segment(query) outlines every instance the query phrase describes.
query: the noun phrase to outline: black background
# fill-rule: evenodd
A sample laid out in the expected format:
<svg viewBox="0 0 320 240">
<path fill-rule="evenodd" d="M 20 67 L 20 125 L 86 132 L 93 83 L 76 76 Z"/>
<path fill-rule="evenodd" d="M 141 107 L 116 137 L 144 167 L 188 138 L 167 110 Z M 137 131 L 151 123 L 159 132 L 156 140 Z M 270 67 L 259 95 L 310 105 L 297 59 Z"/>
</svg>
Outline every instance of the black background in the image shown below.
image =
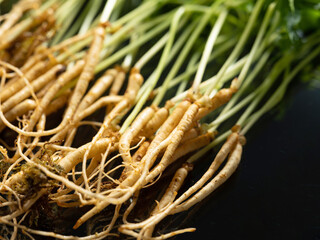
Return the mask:
<svg viewBox="0 0 320 240">
<path fill-rule="evenodd" d="M 250 131 L 247 135 L 247 144 L 244 148 L 242 160 L 236 173 L 222 186 L 208 198 L 188 212 L 177 217 L 176 221 L 180 221 L 179 228 L 192 227 L 198 229 L 193 233 L 188 233 L 177 236 L 175 240 L 213 239 L 236 240 L 253 239 L 283 239 L 302 240 L 307 239 L 320 240 L 320 128 L 320 87 L 316 88 L 303 87 L 287 100 L 285 113 L 280 117 L 276 116 L 280 113 L 277 110 L 261 119 Z M 1 12 L 7 11 L 2 3 Z"/>
</svg>

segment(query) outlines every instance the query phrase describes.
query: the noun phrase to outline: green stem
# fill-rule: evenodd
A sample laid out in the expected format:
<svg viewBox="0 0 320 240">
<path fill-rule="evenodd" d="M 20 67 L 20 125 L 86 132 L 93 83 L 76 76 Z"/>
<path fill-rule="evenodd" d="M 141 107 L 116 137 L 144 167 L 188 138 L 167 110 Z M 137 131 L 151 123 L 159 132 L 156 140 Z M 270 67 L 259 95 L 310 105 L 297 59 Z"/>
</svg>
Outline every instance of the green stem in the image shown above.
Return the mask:
<svg viewBox="0 0 320 240">
<path fill-rule="evenodd" d="M 259 94 L 250 105 L 246 109 L 246 111 L 245 111 L 237 122 L 238 125 L 243 126 L 243 125 L 245 121 L 250 115 L 260 102 L 270 88 L 271 86 L 278 77 L 285 69 L 290 63 L 293 59 L 294 56 L 291 54 L 287 54 L 276 63 L 273 68 L 269 75 L 263 82 L 259 87 L 257 91 L 261 92 Z"/>
<path fill-rule="evenodd" d="M 169 37 L 169 34 L 165 34 L 161 39 L 148 50 L 140 59 L 136 62 L 135 67 L 136 68 L 140 70 L 142 69 L 144 65 L 152 59 L 156 53 L 158 53 L 163 46 L 164 46 L 167 41 Z"/>
<path fill-rule="evenodd" d="M 273 3 L 269 5 L 267 12 L 264 17 L 262 24 L 260 28 L 252 48 L 249 54 L 248 60 L 246 62 L 243 68 L 240 73 L 240 74 L 238 78 L 238 82 L 237 85 L 239 89 L 248 72 L 249 68 L 251 65 L 253 61 L 255 55 L 258 49 L 258 48 L 261 44 L 262 39 L 266 31 L 266 29 L 270 22 L 270 18 L 272 17 L 275 7 L 275 3 Z"/>
<path fill-rule="evenodd" d="M 100 62 L 97 66 L 95 70 L 95 72 L 99 72 L 106 68 L 117 61 L 123 57 L 128 53 L 132 51 L 136 48 L 140 46 L 148 41 L 157 35 L 166 28 L 170 25 L 170 19 L 167 20 L 150 31 L 148 32 L 136 41 L 129 44 L 128 46 L 124 47 L 108 58 Z"/>
<path fill-rule="evenodd" d="M 101 23 L 105 23 L 109 21 L 110 16 L 117 1 L 118 0 L 108 0 L 105 6 L 101 15 L 100 20 Z"/>
<path fill-rule="evenodd" d="M 158 80 L 163 70 L 173 44 L 174 40 L 178 27 L 180 18 L 182 17 L 185 11 L 185 9 L 183 8 L 179 8 L 176 12 L 170 26 L 169 38 L 161 57 L 158 65 L 155 71 L 154 77 L 152 82 L 148 88 L 136 104 L 133 110 L 126 120 L 123 124 L 119 132 L 123 133 L 131 123 L 139 112 L 147 100 L 151 92 L 157 83 Z"/>
<path fill-rule="evenodd" d="M 158 0 L 154 0 L 152 1 L 146 1 L 141 5 L 135 9 L 131 11 L 127 14 L 122 17 L 113 23 L 113 25 L 117 26 L 121 26 L 142 15 L 154 12 L 155 10 L 159 8 L 159 5 L 158 7 L 160 1 Z"/>
<path fill-rule="evenodd" d="M 197 22 L 194 22 L 188 26 L 183 32 L 175 43 L 171 50 L 167 60 L 165 64 L 165 67 L 170 64 L 172 60 L 176 55 L 186 41 L 189 37 L 192 31 L 195 27 L 197 24 Z M 137 96 L 136 100 L 140 99 L 140 98 L 144 93 L 147 88 L 152 84 L 155 71 L 154 71 L 143 85 L 139 91 Z"/>
<path fill-rule="evenodd" d="M 159 105 L 163 98 L 169 86 L 170 81 L 171 81 L 178 71 L 185 60 L 192 47 L 200 34 L 208 22 L 212 13 L 211 12 L 211 8 L 209 12 L 208 10 L 201 19 L 199 23 L 198 22 L 198 26 L 192 34 L 186 44 L 178 58 L 175 62 L 174 66 L 172 68 L 164 81 L 159 92 L 153 102 L 153 105 Z"/>
<path fill-rule="evenodd" d="M 231 54 L 225 62 L 218 73 L 217 76 L 215 83 L 213 84 L 207 89 L 206 94 L 211 95 L 212 95 L 215 89 L 220 89 L 221 87 L 221 80 L 228 67 L 232 64 L 240 54 L 247 40 L 256 20 L 264 1 L 265 0 L 258 0 L 251 14 L 248 22 L 241 36 L 239 41 L 235 47 Z"/>
<path fill-rule="evenodd" d="M 78 34 L 83 34 L 86 32 L 87 32 L 91 25 L 94 18 L 99 10 L 100 6 L 101 6 L 101 2 L 100 1 L 92 0 L 87 6 L 85 10 L 86 14 L 79 31 Z"/>
<path fill-rule="evenodd" d="M 245 63 L 246 60 L 248 56 L 246 56 L 244 57 L 232 65 L 228 68 L 225 74 L 221 80 L 223 82 L 225 82 L 231 79 L 237 74 L 239 73 Z M 206 89 L 207 89 L 215 82 L 216 82 L 217 75 L 214 76 L 205 81 L 200 84 L 200 93 L 205 93 Z M 171 99 L 172 102 L 179 102 L 185 98 L 187 96 L 188 92 L 189 91 L 186 91 L 178 95 Z"/>
<path fill-rule="evenodd" d="M 198 68 L 199 64 L 199 62 L 192 66 L 184 72 L 176 77 L 170 81 L 169 86 L 169 88 L 172 88 L 179 84 L 183 81 L 188 78 L 193 74 L 195 73 Z M 209 62 L 213 60 L 215 58 L 226 52 L 228 50 L 235 44 L 236 40 L 235 38 L 230 38 L 229 40 L 225 42 L 220 46 L 218 47 L 216 51 L 212 53 L 209 59 Z M 155 89 L 156 94 L 161 88 L 160 86 L 159 88 Z M 178 95 L 183 94 L 181 91 L 179 94 L 175 94 Z M 218 39 L 217 42 L 219 42 Z"/>
<path fill-rule="evenodd" d="M 190 72 L 190 71 L 197 63 L 198 59 L 200 56 L 200 52 L 196 52 L 191 58 L 186 69 L 186 72 Z M 184 78 L 182 82 L 180 84 L 177 90 L 176 95 L 177 95 L 183 92 L 186 88 L 189 81 L 188 77 L 187 77 L 185 78 Z M 169 87 L 170 89 L 170 84 Z"/>
<path fill-rule="evenodd" d="M 210 56 L 214 45 L 218 36 L 227 16 L 228 12 L 225 8 L 219 16 L 212 29 L 205 46 L 200 62 L 192 87 L 193 93 L 198 93 L 199 87 L 200 84 L 203 77 L 204 73 L 206 67 Z"/>
<path fill-rule="evenodd" d="M 257 89 L 252 93 L 240 102 L 235 106 L 233 108 L 233 106 L 238 99 L 247 88 L 252 81 L 262 69 L 262 68 L 266 63 L 269 57 L 271 52 L 266 52 L 261 58 L 258 62 L 255 67 L 249 75 L 245 82 L 246 84 L 243 85 L 240 89 L 232 98 L 224 108 L 218 118 L 211 123 L 210 123 L 208 127 L 210 129 L 207 131 L 213 132 L 218 128 L 219 124 L 223 122 L 232 116 L 236 113 L 246 105 L 256 96 L 258 92 Z M 228 111 L 223 111 L 225 110 L 228 105 L 229 107 Z"/>
<path fill-rule="evenodd" d="M 78 13 L 81 9 L 83 5 L 85 2 L 84 0 L 81 0 L 77 1 L 73 1 L 69 4 L 71 4 L 71 6 L 66 6 L 62 5 L 61 8 L 63 11 L 62 15 L 59 19 L 61 26 L 59 29 L 59 30 L 51 42 L 50 45 L 54 45 L 60 42 L 63 38 L 65 34 L 68 30 L 71 25 L 74 21 Z M 67 5 L 70 2 L 66 2 Z M 69 10 L 72 9 L 72 11 Z"/>
<path fill-rule="evenodd" d="M 253 126 L 255 122 L 257 122 L 260 117 L 272 108 L 279 102 L 280 102 L 284 95 L 288 86 L 292 79 L 296 76 L 298 72 L 302 70 L 309 62 L 320 54 L 320 46 L 308 54 L 308 56 L 303 59 L 294 69 L 291 73 L 284 78 L 281 84 L 271 97 L 268 100 L 263 107 L 262 107 L 255 113 L 250 117 L 241 132 L 241 134 L 246 134 L 249 129 Z"/>
</svg>

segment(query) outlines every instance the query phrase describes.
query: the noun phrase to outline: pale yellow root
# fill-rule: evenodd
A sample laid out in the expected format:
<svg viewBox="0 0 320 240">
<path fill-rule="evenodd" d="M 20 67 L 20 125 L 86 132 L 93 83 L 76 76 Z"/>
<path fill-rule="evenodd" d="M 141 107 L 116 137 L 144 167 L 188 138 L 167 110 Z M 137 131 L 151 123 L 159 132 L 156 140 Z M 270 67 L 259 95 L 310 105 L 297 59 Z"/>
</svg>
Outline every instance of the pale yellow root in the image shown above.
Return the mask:
<svg viewBox="0 0 320 240">
<path fill-rule="evenodd" d="M 182 138 L 183 138 L 185 132 L 187 132 L 191 127 L 194 121 L 194 119 L 201 105 L 196 102 L 196 103 L 190 105 L 184 114 L 182 118 L 177 126 L 171 133 L 168 137 L 170 140 L 170 144 L 169 142 L 168 146 L 155 171 L 146 178 L 146 181 L 151 181 L 153 176 L 156 176 L 164 170 L 169 164 L 172 160 L 175 151 L 180 143 Z"/>
<path fill-rule="evenodd" d="M 113 96 L 114 95 L 118 95 L 123 85 L 125 78 L 126 75 L 122 68 L 118 67 L 117 67 L 114 69 L 118 72 L 116 76 L 115 80 L 112 85 L 110 90 L 109 95 Z"/>
<path fill-rule="evenodd" d="M 164 161 L 153 168 L 150 172 L 146 178 L 146 182 L 151 182 L 168 166 L 174 162 L 181 157 L 186 155 L 205 146 L 211 142 L 212 138 L 212 134 L 208 133 L 203 135 L 202 135 L 188 141 L 187 141 L 180 145 L 178 147 L 175 151 L 172 157 L 165 162 Z"/>
<path fill-rule="evenodd" d="M 168 137 L 173 130 L 178 124 L 183 116 L 185 112 L 191 104 L 189 101 L 182 101 L 182 102 L 178 104 L 178 105 L 166 120 L 161 126 L 155 137 L 151 143 L 149 147 L 148 152 L 152 152 L 152 149 L 158 146 L 164 139 Z M 165 111 L 161 111 L 161 113 L 165 113 Z M 155 113 L 155 117 L 157 116 Z M 158 124 L 154 124 L 154 126 L 156 125 Z"/>
<path fill-rule="evenodd" d="M 100 108 L 106 106 L 111 103 L 115 103 L 119 102 L 124 99 L 123 98 L 122 96 L 106 96 L 101 98 L 91 105 L 91 106 L 84 110 L 76 116 L 75 117 L 70 123 L 69 121 L 69 126 L 68 128 L 64 128 L 51 138 L 50 141 L 57 141 L 64 140 L 69 130 L 78 125 L 79 122 L 86 117 L 90 115 Z M 74 139 L 69 139 L 67 144 L 71 144 L 69 143 Z"/>
<path fill-rule="evenodd" d="M 157 133 L 155 137 L 151 143 L 145 155 L 142 159 L 138 167 L 134 169 L 122 183 L 125 186 L 133 186 L 128 189 L 128 192 L 119 198 L 118 195 L 116 197 L 110 196 L 110 198 L 103 203 L 100 204 L 99 208 L 92 210 L 95 215 L 97 211 L 101 211 L 106 205 L 110 203 L 115 204 L 118 202 L 120 203 L 126 201 L 131 194 L 143 186 L 148 172 L 151 167 L 159 154 L 170 142 L 170 138 L 168 137 L 173 129 L 177 126 L 181 118 L 190 105 L 190 101 L 182 101 L 163 124 Z"/>
<path fill-rule="evenodd" d="M 177 194 L 189 172 L 194 168 L 191 164 L 183 164 L 182 167 L 177 170 L 166 191 L 159 202 L 156 206 L 151 213 L 151 216 L 155 215 L 156 213 L 160 212 L 166 207 L 173 202 Z M 147 228 L 143 230 L 142 228 L 143 234 L 142 239 L 145 239 L 145 237 L 152 237 L 152 235 L 155 225 L 152 225 Z"/>
<path fill-rule="evenodd" d="M 46 194 L 47 190 L 48 189 L 42 189 L 34 195 L 33 198 L 27 200 L 23 203 L 22 207 L 18 209 L 14 212 L 10 214 L 5 216 L 1 216 L 0 218 L 0 222 L 4 220 L 6 220 L 8 221 L 21 215 L 27 212 L 34 204 L 37 200 L 45 194 Z"/>
<path fill-rule="evenodd" d="M 146 141 L 144 142 L 143 142 L 136 152 L 134 154 L 132 157 L 132 161 L 135 162 L 140 162 L 143 157 L 147 151 L 150 144 L 150 142 Z"/>
<path fill-rule="evenodd" d="M 49 51 L 51 54 L 57 51 L 60 51 L 75 43 L 85 39 L 93 35 L 93 30 L 89 30 L 85 33 L 80 35 L 76 35 L 72 37 L 68 38 L 54 46 L 53 46 L 49 49 L 41 49 L 44 53 L 48 54 Z"/>
<path fill-rule="evenodd" d="M 46 119 L 46 115 L 44 114 L 42 114 L 40 118 L 36 127 L 38 132 L 42 132 L 45 128 Z M 27 151 L 24 153 L 27 157 L 37 145 L 40 139 L 38 136 L 34 138 L 31 145 L 29 145 Z"/>
<path fill-rule="evenodd" d="M 127 89 L 123 97 L 123 100 L 118 103 L 112 110 L 109 114 L 107 114 L 103 122 L 103 124 L 96 135 L 93 139 L 93 143 L 98 139 L 104 136 L 109 128 L 113 120 L 126 110 L 134 104 L 135 99 L 138 92 L 142 83 L 143 83 L 143 78 L 141 74 L 137 71 L 134 69 L 132 69 L 129 79 Z M 110 97 L 114 97 L 116 96 L 112 96 Z"/>
<path fill-rule="evenodd" d="M 185 132 L 185 133 L 182 139 L 181 140 L 180 144 L 181 144 L 185 142 L 194 138 L 198 137 L 200 133 L 201 132 L 199 128 L 191 128 L 189 131 Z"/>
<path fill-rule="evenodd" d="M 97 183 L 96 192 L 99 193 L 100 193 L 101 189 L 102 180 L 104 171 L 104 167 L 107 157 L 108 157 L 111 145 L 111 143 L 110 143 L 107 149 L 103 155 L 101 160 L 100 162 L 98 178 Z M 82 170 L 87 172 L 87 169 Z"/>
<path fill-rule="evenodd" d="M 197 229 L 193 228 L 187 228 L 185 229 L 184 229 L 173 231 L 169 233 L 160 235 L 161 236 L 148 238 L 147 237 L 143 239 L 145 240 L 161 240 L 171 238 L 177 235 L 184 233 L 191 232 L 193 232 Z M 120 227 L 117 229 L 122 233 L 133 237 L 137 239 L 139 239 L 139 233 L 138 233 L 134 231 L 130 230 Z"/>
<path fill-rule="evenodd" d="M 106 71 L 104 75 L 97 80 L 91 88 L 86 95 L 81 101 L 78 107 L 75 115 L 76 115 L 80 113 L 89 106 L 101 96 L 109 87 L 113 81 L 118 71 L 114 69 L 110 69 Z"/>
<path fill-rule="evenodd" d="M 74 119 L 73 122 L 75 126 L 81 117 L 78 115 L 87 115 L 82 113 L 85 111 L 88 112 L 89 115 L 91 110 L 89 110 L 86 108 L 95 109 L 95 107 L 93 107 L 93 102 L 101 96 L 109 87 L 114 79 L 114 78 L 117 73 L 118 72 L 114 69 L 108 69 L 103 76 L 98 79 L 85 96 L 81 101 L 74 115 Z M 77 128 L 74 126 L 68 130 L 67 137 L 67 139 L 65 143 L 65 146 L 71 146 L 72 143 L 74 138 L 77 131 Z M 107 101 L 102 101 L 101 97 L 96 103 L 99 101 L 98 105 L 96 104 L 95 103 L 96 109 L 100 108 L 100 107 L 104 106 L 103 103 L 110 104 L 112 104 Z M 102 98 L 105 99 L 106 97 Z"/>
<path fill-rule="evenodd" d="M 38 8 L 40 3 L 39 0 L 23 0 L 21 1 L 20 1 L 16 4 L 13 7 L 6 17 L 5 21 L 0 25 L 0 37 L 2 37 L 5 33 L 8 30 L 21 18 L 24 12 L 32 8 Z"/>
<path fill-rule="evenodd" d="M 72 96 L 66 110 L 63 118 L 63 122 L 67 122 L 71 121 L 82 98 L 86 91 L 90 81 L 94 78 L 94 70 L 99 60 L 99 54 L 103 44 L 105 33 L 105 28 L 101 25 L 100 25 L 94 29 L 94 37 L 87 54 L 85 58 L 85 65 L 83 70 L 78 80 Z"/>
<path fill-rule="evenodd" d="M 126 77 L 126 74 L 124 70 L 120 67 L 115 67 L 116 71 L 117 69 L 117 74 L 109 92 L 110 97 L 111 96 L 115 96 L 120 94 L 119 93 L 122 87 Z M 113 109 L 114 105 L 111 105 L 107 107 L 106 113 L 108 113 Z"/>
<path fill-rule="evenodd" d="M 65 84 L 73 79 L 79 75 L 84 66 L 84 62 L 82 61 L 78 61 L 74 67 L 70 69 L 69 69 L 64 73 L 58 77 L 57 81 L 50 87 L 45 95 L 41 100 L 39 104 L 31 116 L 30 119 L 28 126 L 26 130 L 27 131 L 32 131 L 36 123 L 41 115 L 47 108 L 54 97 L 57 93 Z M 37 81 L 36 79 L 34 83 Z"/>
<path fill-rule="evenodd" d="M 188 199 L 191 195 L 200 189 L 213 175 L 222 163 L 227 157 L 230 152 L 232 151 L 239 141 L 239 135 L 237 132 L 233 132 L 228 138 L 216 156 L 209 168 L 203 176 L 198 181 L 171 204 L 166 208 L 162 211 L 158 213 L 139 223 L 134 223 L 121 226 L 126 229 L 140 229 L 149 225 L 154 225 L 152 224 L 157 223 L 170 214 L 173 214 L 174 208 L 176 207 L 184 201 Z"/>
<path fill-rule="evenodd" d="M 143 186 L 143 182 L 145 182 L 145 178 L 148 172 L 155 160 L 159 153 L 169 144 L 169 140 L 165 141 L 165 140 L 170 134 L 172 130 L 176 127 L 180 120 L 183 115 L 190 105 L 190 101 L 184 101 L 179 104 L 168 118 L 161 127 L 157 133 L 155 137 L 151 143 L 145 155 L 142 159 L 140 165 L 130 173 L 126 179 L 121 183 L 120 188 L 124 186 L 129 186 L 128 191 L 124 195 L 117 193 L 117 189 L 115 189 L 115 193 L 108 198 L 104 201 L 100 203 L 86 214 L 79 219 L 79 224 L 75 224 L 78 226 L 91 217 L 99 212 L 109 204 L 119 204 L 126 201 L 134 192 Z"/>
<path fill-rule="evenodd" d="M 36 96 L 38 99 L 42 99 L 48 91 L 54 84 L 56 80 L 57 79 L 53 79 L 44 86 L 43 87 L 43 88 L 39 90 L 36 94 Z"/>
<path fill-rule="evenodd" d="M 30 29 L 34 26 L 36 26 L 45 20 L 48 16 L 48 12 L 53 10 L 49 8 L 44 11 L 38 11 L 37 14 L 32 15 L 27 18 L 24 19 L 13 26 L 9 29 L 2 35 L 1 34 L 0 43 L 0 50 L 3 50 L 7 48 L 20 36 L 22 32 L 28 31 Z"/>
<path fill-rule="evenodd" d="M 39 90 L 46 84 L 56 77 L 59 72 L 63 70 L 65 66 L 61 65 L 57 65 L 51 69 L 43 75 L 31 82 L 31 86 L 33 91 L 36 92 Z M 29 87 L 27 86 L 21 90 L 5 101 L 2 105 L 2 111 L 5 113 L 10 109 L 19 103 L 27 98 L 31 95 L 31 91 Z"/>
<path fill-rule="evenodd" d="M 89 165 L 87 169 L 87 175 L 90 176 L 99 165 L 99 163 L 101 160 L 101 154 L 98 154 L 92 158 Z M 54 193 L 49 196 L 50 198 L 54 200 L 57 199 L 62 196 L 65 196 L 73 190 L 74 189 L 67 188 L 65 189 L 56 191 L 58 192 L 56 193 Z M 82 182 L 83 184 L 83 178 L 81 175 L 74 183 L 77 185 L 81 185 Z M 90 178 L 89 179 L 90 181 Z"/>
<path fill-rule="evenodd" d="M 59 161 L 58 164 L 63 168 L 65 172 L 70 172 L 74 166 L 75 166 L 79 163 L 82 162 L 83 159 L 82 159 L 89 146 L 91 146 L 91 150 L 88 156 L 88 158 L 90 158 L 99 153 L 105 152 L 108 146 L 111 142 L 111 140 L 106 138 L 103 138 L 99 140 L 93 145 L 90 143 L 84 145 L 79 148 L 75 151 L 70 153 Z M 114 150 L 112 146 L 110 151 Z"/>
<path fill-rule="evenodd" d="M 145 178 L 150 168 L 155 160 L 157 155 L 170 143 L 169 139 L 164 140 L 178 124 L 181 118 L 190 105 L 190 101 L 182 101 L 177 107 L 161 127 L 156 136 L 150 145 L 146 154 L 141 161 L 143 163 L 139 165 L 139 168 L 134 169 L 129 175 L 121 184 L 119 187 L 119 190 L 124 187 L 129 187 L 125 194 L 122 193 L 116 189 L 105 200 L 100 202 L 93 208 L 80 218 L 75 225 L 74 228 L 77 228 L 87 220 L 99 212 L 111 203 L 116 205 L 124 202 L 128 200 L 133 193 L 143 186 L 144 181 L 145 183 Z"/>
<path fill-rule="evenodd" d="M 119 181 L 120 183 L 124 181 L 127 177 L 129 172 L 130 173 L 133 170 L 139 165 L 141 160 L 147 151 L 150 144 L 150 142 L 146 142 L 148 141 L 144 142 L 143 142 L 136 152 L 134 154 L 132 157 L 132 162 L 129 164 L 125 164 L 125 167 L 122 172 L 120 178 L 119 176 Z"/>
<path fill-rule="evenodd" d="M 199 149 L 207 145 L 213 140 L 214 136 L 212 133 L 207 133 L 202 135 L 201 135 L 191 139 L 185 141 L 180 144 L 174 153 L 172 158 L 172 162 L 170 160 L 170 164 L 176 160 L 183 156 L 187 155 L 187 154 Z"/>
<path fill-rule="evenodd" d="M 153 117 L 140 132 L 139 134 L 138 132 L 138 137 L 143 136 L 149 138 L 156 132 L 169 116 L 169 111 L 168 109 L 164 107 L 165 108 L 160 108 L 154 115 Z"/>
<path fill-rule="evenodd" d="M 126 193 L 128 188 L 129 187 L 139 179 L 139 170 L 133 170 L 131 174 L 125 179 L 125 181 L 120 184 L 117 190 L 119 191 L 112 191 L 107 198 L 106 196 L 104 200 L 98 202 L 91 210 L 86 213 L 80 218 L 78 220 L 74 226 L 72 228 L 76 229 L 89 219 L 100 212 L 110 204 L 110 203 L 116 205 L 122 204 L 122 203 L 126 201 L 122 199 L 111 201 L 109 201 L 108 197 L 110 196 L 114 199 L 118 199 L 118 198 L 123 196 L 124 189 Z M 132 195 L 134 192 L 136 191 L 132 191 Z"/>
<path fill-rule="evenodd" d="M 174 214 L 179 212 L 188 210 L 188 209 L 204 199 L 221 185 L 234 173 L 240 162 L 242 153 L 242 145 L 241 141 L 238 141 L 236 145 L 230 154 L 227 162 L 223 168 L 212 180 L 199 190 L 196 194 L 186 201 L 179 205 L 175 207 L 171 214 Z"/>
<path fill-rule="evenodd" d="M 133 196 L 131 200 L 132 200 L 130 204 L 127 208 L 123 214 L 122 221 L 123 223 L 127 224 L 129 223 L 127 219 L 129 215 L 135 206 L 137 202 L 140 192 L 141 191 L 136 191 Z"/>
<path fill-rule="evenodd" d="M 232 96 L 237 90 L 232 84 L 230 88 L 224 89 L 219 90 L 213 98 L 211 98 L 211 101 L 208 107 L 204 107 L 199 110 L 199 112 L 196 117 L 195 120 L 198 120 L 202 118 L 216 109 L 225 104 L 230 100 Z M 234 83 L 236 82 L 235 80 Z"/>
<path fill-rule="evenodd" d="M 122 135 L 119 142 L 119 151 L 124 162 L 129 164 L 133 161 L 132 160 L 130 152 L 130 148 L 132 140 L 134 139 L 141 129 L 143 129 L 153 116 L 156 110 L 152 107 L 147 107 L 137 116 L 131 125 Z"/>
<path fill-rule="evenodd" d="M 18 78 L 14 83 L 7 86 L 0 91 L 0 95 L 1 99 L 3 102 L 5 101 L 19 91 L 26 86 L 25 81 L 26 80 L 30 82 L 31 82 L 49 69 L 50 67 L 47 62 L 41 61 L 43 62 L 39 62 L 35 65 L 29 70 L 25 73 L 17 74 L 20 75 L 16 78 Z"/>
<path fill-rule="evenodd" d="M 107 230 L 84 237 L 80 237 L 63 235 L 52 232 L 38 230 L 32 229 L 22 225 L 13 223 L 5 219 L 1 219 L 0 217 L 0 223 L 2 223 L 15 227 L 15 226 L 24 231 L 24 233 L 28 232 L 34 234 L 46 237 L 49 237 L 57 239 L 66 240 L 100 240 L 104 239 L 108 236 L 117 236 L 116 234 L 110 233 L 109 234 L 109 230 Z M 117 211 L 114 215 L 114 216 L 118 216 L 118 215 Z M 29 238 L 30 237 L 32 236 L 28 234 Z"/>
<path fill-rule="evenodd" d="M 5 118 L 10 122 L 12 122 L 18 118 L 16 117 L 20 117 L 23 115 L 27 113 L 31 110 L 35 109 L 36 105 L 35 101 L 30 99 L 27 99 L 25 100 L 14 107 L 9 111 L 5 114 Z M 2 121 L 0 118 L 0 133 L 6 126 Z"/>
<path fill-rule="evenodd" d="M 51 69 L 43 75 L 38 78 L 31 83 L 31 87 L 33 91 L 38 91 L 42 87 L 48 82 L 49 82 L 57 76 L 60 72 L 65 70 L 65 67 L 62 65 L 56 65 Z M 27 85 L 26 87 L 12 97 L 7 100 L 3 105 L 2 107 L 2 111 L 5 112 L 16 104 L 19 103 L 30 96 L 32 93 L 29 87 Z M 42 113 L 40 112 L 37 120 L 35 121 L 31 121 L 27 127 L 22 131 L 27 132 L 28 132 L 32 130 L 37 121 L 40 117 Z M 21 143 L 25 143 L 26 142 L 28 138 L 24 135 L 21 139 Z M 16 159 L 20 156 L 19 155 L 17 151 L 16 153 L 12 159 Z M 37 136 L 41 136 L 40 132 Z M 38 102 L 37 105 L 39 104 Z"/>
<path fill-rule="evenodd" d="M 21 42 L 21 47 L 17 49 L 13 52 L 13 57 L 10 61 L 13 65 L 20 68 L 24 71 L 21 67 L 25 65 L 26 61 L 28 61 L 29 58 L 34 55 L 38 48 L 38 46 L 42 46 L 42 43 L 46 42 L 52 35 L 55 25 L 55 19 L 54 12 L 53 10 L 51 11 L 47 11 L 47 16 L 45 20 L 37 26 L 35 30 L 31 32 L 33 37 L 28 37 Z"/>
<path fill-rule="evenodd" d="M 63 107 L 67 102 L 71 93 L 71 91 L 66 91 L 66 92 L 57 98 L 58 99 L 53 100 L 45 110 L 45 114 L 48 116 L 54 113 Z"/>
</svg>

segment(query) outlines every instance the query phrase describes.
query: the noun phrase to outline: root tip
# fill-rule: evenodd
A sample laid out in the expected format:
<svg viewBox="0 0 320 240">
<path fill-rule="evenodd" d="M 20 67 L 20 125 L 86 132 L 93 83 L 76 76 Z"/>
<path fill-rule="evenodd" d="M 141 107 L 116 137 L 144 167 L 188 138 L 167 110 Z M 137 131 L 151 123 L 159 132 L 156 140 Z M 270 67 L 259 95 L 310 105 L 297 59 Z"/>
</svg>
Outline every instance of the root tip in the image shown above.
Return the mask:
<svg viewBox="0 0 320 240">
<path fill-rule="evenodd" d="M 73 229 L 76 229 L 80 227 L 83 223 L 81 219 L 79 219 L 73 227 Z"/>
</svg>

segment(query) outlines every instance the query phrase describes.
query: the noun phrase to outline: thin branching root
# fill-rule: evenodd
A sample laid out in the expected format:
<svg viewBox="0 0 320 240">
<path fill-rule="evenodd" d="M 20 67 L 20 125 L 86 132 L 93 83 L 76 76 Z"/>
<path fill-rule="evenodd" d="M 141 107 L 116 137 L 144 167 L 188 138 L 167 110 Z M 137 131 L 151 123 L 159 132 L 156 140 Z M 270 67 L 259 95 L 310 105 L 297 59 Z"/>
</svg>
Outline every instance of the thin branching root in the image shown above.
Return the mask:
<svg viewBox="0 0 320 240">
<path fill-rule="evenodd" d="M 281 100 L 289 83 L 297 73 L 320 54 L 319 31 L 305 37 L 301 49 L 288 48 L 283 56 L 277 46 L 284 30 L 275 3 L 246 0 L 252 8 L 244 8 L 236 1 L 188 1 L 188 5 L 180 1 L 142 1 L 137 6 L 122 0 L 95 1 L 73 0 L 19 0 L 8 13 L 0 16 L 0 229 L 1 239 L 32 239 L 36 235 L 58 239 L 106 239 L 112 236 L 142 239 L 167 239 L 196 229 L 162 229 L 162 222 L 174 215 L 189 209 L 210 195 L 235 172 L 240 162 L 247 132 L 259 118 Z M 192 181 L 185 181 L 194 174 L 189 174 L 213 147 L 220 147 L 206 171 Z M 87 229 L 87 234 L 80 236 L 72 236 L 76 228 Z M 66 229 L 60 229 L 52 224 L 57 220 L 66 222 Z"/>
</svg>

